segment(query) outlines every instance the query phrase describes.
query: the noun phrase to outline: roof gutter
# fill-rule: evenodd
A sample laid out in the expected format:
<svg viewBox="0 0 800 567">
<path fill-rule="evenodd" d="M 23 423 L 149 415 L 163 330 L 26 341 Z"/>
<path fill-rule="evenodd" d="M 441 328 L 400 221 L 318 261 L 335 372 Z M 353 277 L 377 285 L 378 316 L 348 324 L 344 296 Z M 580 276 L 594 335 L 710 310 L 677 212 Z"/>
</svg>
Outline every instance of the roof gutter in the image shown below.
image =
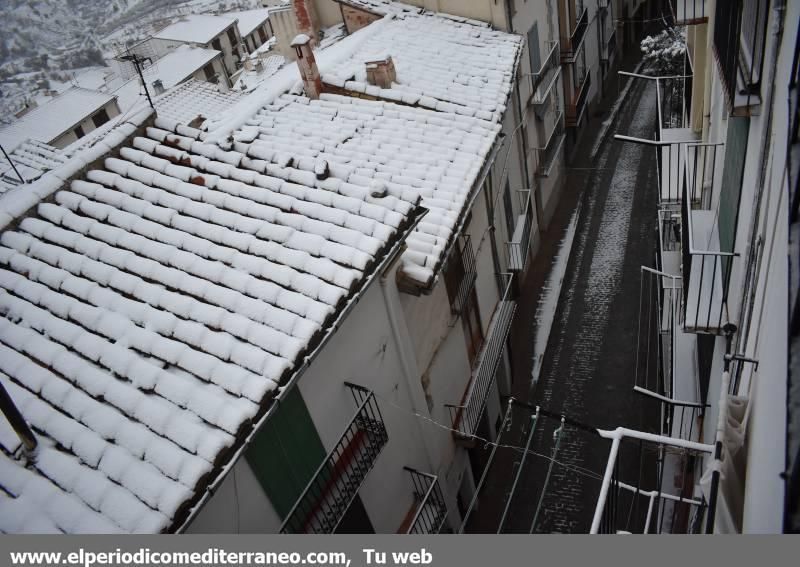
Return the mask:
<svg viewBox="0 0 800 567">
<path fill-rule="evenodd" d="M 213 482 L 208 485 L 200 499 L 193 507 L 182 523 L 171 532 L 178 534 L 184 533 L 216 492 L 265 424 L 279 409 L 281 401 L 291 392 L 305 372 L 321 352 L 352 310 L 370 287 L 399 256 L 405 247 L 405 241 L 415 229 L 428 210 L 418 205 L 416 217 L 372 272 L 356 294 L 346 304 L 313 351 L 304 358 L 302 365 L 298 367 L 289 379 L 285 386 L 282 386 L 267 411 L 255 424 L 241 445 L 230 458 L 227 464 L 223 466 Z"/>
</svg>

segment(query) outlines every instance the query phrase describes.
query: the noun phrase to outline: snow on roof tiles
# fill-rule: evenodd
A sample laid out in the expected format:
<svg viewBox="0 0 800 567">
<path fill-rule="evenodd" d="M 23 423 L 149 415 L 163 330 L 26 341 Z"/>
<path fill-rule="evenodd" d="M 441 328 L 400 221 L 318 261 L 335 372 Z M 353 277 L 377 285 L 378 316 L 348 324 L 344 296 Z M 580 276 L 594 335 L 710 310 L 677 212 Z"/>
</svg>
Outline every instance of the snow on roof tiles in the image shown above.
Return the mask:
<svg viewBox="0 0 800 567">
<path fill-rule="evenodd" d="M 208 44 L 216 37 L 222 33 L 235 22 L 233 18 L 202 14 L 195 14 L 186 16 L 156 33 L 153 37 L 157 39 L 199 44 L 204 45 Z"/>
<path fill-rule="evenodd" d="M 173 120 L 179 123 L 187 125 L 199 116 L 207 119 L 215 117 L 222 113 L 242 98 L 242 94 L 232 89 L 222 93 L 216 84 L 191 79 L 160 95 L 154 102 L 160 116 Z"/>
<path fill-rule="evenodd" d="M 201 132 L 161 118 L 146 133 L 66 187 L 0 238 L 0 379 L 36 433 L 40 444 L 34 462 L 15 452 L 15 440 L 4 428 L 0 458 L 0 532 L 158 532 L 174 529 L 247 434 L 253 421 L 269 407 L 278 388 L 329 327 L 334 316 L 362 285 L 366 274 L 418 213 L 413 195 L 373 197 L 371 187 L 325 175 L 317 160 L 278 164 L 202 142 Z"/>
<path fill-rule="evenodd" d="M 0 130 L 0 142 L 7 152 L 13 150 L 25 140 L 32 139 L 45 143 L 49 143 L 71 129 L 115 98 L 112 94 L 98 92 L 78 87 L 72 87 L 60 95 L 26 114 L 6 127 Z"/>
<path fill-rule="evenodd" d="M 258 27 L 263 25 L 269 18 L 270 8 L 257 9 L 234 12 L 226 12 L 225 16 L 237 19 L 237 25 L 241 37 L 244 38 L 254 32 Z"/>
</svg>

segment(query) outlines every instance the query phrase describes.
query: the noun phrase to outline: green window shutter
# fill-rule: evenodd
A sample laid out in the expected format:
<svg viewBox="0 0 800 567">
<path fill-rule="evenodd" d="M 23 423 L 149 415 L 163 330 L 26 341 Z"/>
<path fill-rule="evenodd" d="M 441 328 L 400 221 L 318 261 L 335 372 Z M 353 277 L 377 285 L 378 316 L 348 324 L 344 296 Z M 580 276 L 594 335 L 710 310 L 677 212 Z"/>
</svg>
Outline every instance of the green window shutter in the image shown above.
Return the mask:
<svg viewBox="0 0 800 567">
<path fill-rule="evenodd" d="M 749 130 L 749 117 L 729 117 L 728 122 L 727 136 L 719 208 L 719 232 L 721 252 L 734 252 L 739 206 L 747 147 L 747 141 Z"/>
<path fill-rule="evenodd" d="M 538 22 L 534 22 L 527 35 L 528 46 L 531 69 L 531 73 L 537 73 L 541 66 L 541 60 L 539 43 Z"/>
<path fill-rule="evenodd" d="M 246 459 L 281 519 L 285 519 L 320 465 L 326 457 L 326 452 L 312 421 L 310 415 L 298 388 L 293 388 L 281 403 L 279 408 L 256 436 L 246 453 Z"/>
</svg>

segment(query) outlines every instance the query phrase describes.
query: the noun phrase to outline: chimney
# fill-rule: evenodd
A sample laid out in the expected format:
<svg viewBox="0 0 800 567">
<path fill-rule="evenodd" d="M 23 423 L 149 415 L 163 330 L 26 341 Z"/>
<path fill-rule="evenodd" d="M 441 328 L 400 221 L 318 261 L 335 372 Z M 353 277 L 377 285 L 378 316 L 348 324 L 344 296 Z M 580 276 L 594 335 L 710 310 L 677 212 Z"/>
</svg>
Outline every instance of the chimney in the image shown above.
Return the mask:
<svg viewBox="0 0 800 567">
<path fill-rule="evenodd" d="M 317 15 L 315 9 L 314 0 L 292 0 L 298 34 L 303 34 L 308 36 L 311 40 L 312 47 L 316 45 L 319 35 L 319 25 Z"/>
<path fill-rule="evenodd" d="M 319 71 L 317 66 L 312 48 L 311 38 L 304 34 L 300 34 L 291 42 L 291 47 L 295 49 L 297 60 L 297 64 L 303 81 L 306 96 L 312 99 L 318 99 L 322 91 L 322 83 Z"/>
<path fill-rule="evenodd" d="M 392 84 L 397 81 L 396 72 L 392 57 L 387 56 L 383 58 L 366 62 L 367 80 L 370 84 L 376 86 L 386 89 L 391 88 Z"/>
<path fill-rule="evenodd" d="M 157 96 L 164 93 L 165 91 L 162 80 L 160 79 L 156 79 L 152 84 L 154 95 Z"/>
</svg>

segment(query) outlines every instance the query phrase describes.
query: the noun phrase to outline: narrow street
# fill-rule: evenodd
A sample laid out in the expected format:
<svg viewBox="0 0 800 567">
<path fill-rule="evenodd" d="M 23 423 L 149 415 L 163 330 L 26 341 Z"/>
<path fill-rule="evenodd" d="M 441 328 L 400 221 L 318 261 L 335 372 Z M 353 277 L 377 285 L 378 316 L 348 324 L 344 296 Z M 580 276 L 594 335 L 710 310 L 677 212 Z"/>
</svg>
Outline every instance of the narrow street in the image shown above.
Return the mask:
<svg viewBox="0 0 800 567">
<path fill-rule="evenodd" d="M 652 139 L 656 106 L 655 86 L 640 80 L 633 85 L 594 161 L 588 159 L 601 127 L 599 118 L 585 130 L 594 134 L 583 139 L 570 168 L 559 207 L 520 298 L 512 339 L 515 381 L 512 394 L 519 401 L 594 427 L 612 428 L 623 426 L 654 431 L 659 411 L 633 392 L 639 308 L 640 265 L 652 265 L 655 247 L 655 153 L 642 147 L 613 141 L 614 132 Z M 561 434 L 559 449 L 545 488 L 554 447 L 554 433 L 561 423 L 557 417 L 539 417 L 530 450 L 501 529 L 502 533 L 588 533 L 610 443 L 575 425 L 567 424 Z M 581 211 L 538 383 L 531 382 L 536 307 L 566 226 L 580 202 Z M 523 451 L 503 447 L 498 450 L 466 532 L 497 532 Z M 501 444 L 525 447 L 533 410 L 516 405 L 509 428 L 503 433 Z M 639 451 L 639 446 L 623 445 L 620 456 L 622 481 L 638 484 L 642 460 L 653 457 Z M 631 499 L 623 511 L 635 525 L 638 505 Z"/>
</svg>

